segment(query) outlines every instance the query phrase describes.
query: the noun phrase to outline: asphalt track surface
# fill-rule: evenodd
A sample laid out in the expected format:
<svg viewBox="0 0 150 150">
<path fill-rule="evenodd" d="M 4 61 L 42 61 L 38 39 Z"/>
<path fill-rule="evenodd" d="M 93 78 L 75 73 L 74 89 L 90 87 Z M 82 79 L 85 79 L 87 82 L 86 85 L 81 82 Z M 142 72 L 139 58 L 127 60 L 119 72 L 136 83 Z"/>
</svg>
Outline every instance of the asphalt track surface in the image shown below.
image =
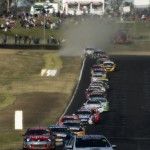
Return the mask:
<svg viewBox="0 0 150 150">
<path fill-rule="evenodd" d="M 86 130 L 87 134 L 100 134 L 104 135 L 108 138 L 111 143 L 117 145 L 117 150 L 150 150 L 150 56 L 110 56 L 111 60 L 115 61 L 118 71 L 111 73 L 110 84 L 111 90 L 108 96 L 108 100 L 110 101 L 110 112 L 101 114 L 101 120 L 99 124 L 95 125 L 87 125 Z M 76 112 L 78 108 L 80 108 L 85 101 L 84 98 L 84 94 L 85 90 L 88 86 L 90 81 L 90 69 L 94 62 L 91 58 L 86 58 L 85 65 L 79 86 L 72 102 L 66 113 L 67 114 L 72 114 Z"/>
</svg>

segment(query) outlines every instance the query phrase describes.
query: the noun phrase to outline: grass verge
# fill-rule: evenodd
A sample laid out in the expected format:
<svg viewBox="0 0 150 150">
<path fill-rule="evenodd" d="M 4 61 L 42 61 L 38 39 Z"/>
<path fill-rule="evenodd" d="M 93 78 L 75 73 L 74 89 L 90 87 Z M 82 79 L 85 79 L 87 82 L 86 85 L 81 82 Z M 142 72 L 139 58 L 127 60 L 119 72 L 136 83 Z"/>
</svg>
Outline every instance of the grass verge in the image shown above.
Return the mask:
<svg viewBox="0 0 150 150">
<path fill-rule="evenodd" d="M 76 57 L 59 57 L 57 53 L 53 52 L 44 52 L 18 51 L 10 52 L 6 50 L 4 51 L 6 52 L 0 51 L 0 57 L 2 58 L 0 61 L 0 69 L 2 70 L 0 74 L 0 86 L 1 90 L 0 95 L 0 123 L 0 130 L 1 134 L 0 139 L 0 144 L 1 150 L 13 150 L 21 147 L 22 143 L 22 134 L 28 127 L 35 126 L 47 126 L 51 124 L 55 124 L 59 117 L 63 112 L 69 102 L 73 90 L 76 85 L 78 78 L 82 62 L 82 58 Z M 14 112 L 17 110 L 23 110 L 23 130 L 14 130 Z M 52 69 L 59 69 L 60 71 L 59 75 L 54 77 L 41 77 L 40 74 L 41 69 L 46 67 Z"/>
</svg>

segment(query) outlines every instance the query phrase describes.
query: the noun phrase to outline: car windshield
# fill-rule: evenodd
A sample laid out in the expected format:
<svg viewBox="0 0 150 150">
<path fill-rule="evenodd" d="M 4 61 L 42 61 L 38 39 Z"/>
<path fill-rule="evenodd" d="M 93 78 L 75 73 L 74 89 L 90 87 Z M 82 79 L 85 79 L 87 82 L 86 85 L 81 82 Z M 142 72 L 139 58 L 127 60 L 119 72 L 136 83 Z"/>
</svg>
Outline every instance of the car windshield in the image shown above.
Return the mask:
<svg viewBox="0 0 150 150">
<path fill-rule="evenodd" d="M 64 123 L 64 125 L 69 126 L 82 126 L 80 125 L 82 124 L 78 123 L 66 122 L 68 123 Z"/>
<path fill-rule="evenodd" d="M 109 66 L 107 65 L 112 66 L 113 66 L 113 63 L 104 63 L 105 66 Z"/>
<path fill-rule="evenodd" d="M 104 70 L 100 68 L 96 69 L 93 70 L 93 74 L 96 73 L 100 73 L 100 72 L 104 73 Z"/>
<path fill-rule="evenodd" d="M 51 128 L 51 131 L 54 132 L 67 132 L 67 128 Z"/>
<path fill-rule="evenodd" d="M 77 138 L 76 141 L 76 147 L 79 148 L 94 147 L 110 147 L 110 145 L 106 139 L 104 138 L 89 139 Z"/>
<path fill-rule="evenodd" d="M 39 135 L 50 134 L 50 131 L 48 130 L 28 130 L 26 133 L 26 135 Z"/>
<path fill-rule="evenodd" d="M 95 74 L 91 77 L 93 78 L 96 77 L 100 77 L 100 78 L 104 76 L 104 74 Z"/>
<path fill-rule="evenodd" d="M 108 81 L 104 80 L 98 80 L 93 82 L 96 84 L 101 83 L 107 85 L 108 85 Z"/>
<path fill-rule="evenodd" d="M 73 118 L 62 118 L 62 122 L 69 120 L 76 120 Z"/>
<path fill-rule="evenodd" d="M 104 103 L 105 102 L 107 102 L 106 98 L 103 98 L 99 99 L 99 100 Z"/>
<path fill-rule="evenodd" d="M 94 51 L 96 49 L 92 48 L 85 48 L 85 50 L 90 50 Z"/>
<path fill-rule="evenodd" d="M 98 86 L 96 87 L 89 87 L 88 91 L 92 91 L 91 90 L 93 91 L 94 90 L 98 90 L 102 89 Z"/>
<path fill-rule="evenodd" d="M 103 94 L 103 93 L 98 94 L 94 93 L 92 93 L 89 97 L 89 98 L 96 97 L 104 97 Z"/>
<path fill-rule="evenodd" d="M 81 114 L 85 115 L 90 114 L 92 113 L 89 111 L 78 111 L 77 114 L 79 115 L 83 115 Z"/>
<path fill-rule="evenodd" d="M 71 128 L 70 131 L 73 132 L 79 132 L 84 130 L 81 128 Z"/>
<path fill-rule="evenodd" d="M 45 7 L 41 5 L 34 5 L 34 7 L 33 5 L 34 9 L 43 9 Z"/>
<path fill-rule="evenodd" d="M 53 8 L 53 6 L 51 5 L 47 6 L 46 5 L 46 9 Z"/>
<path fill-rule="evenodd" d="M 88 101 L 87 104 L 100 104 L 100 102 L 98 101 Z"/>
<path fill-rule="evenodd" d="M 94 97 L 92 98 L 87 99 L 90 101 L 97 101 L 106 102 L 106 98 L 100 97 Z"/>
</svg>

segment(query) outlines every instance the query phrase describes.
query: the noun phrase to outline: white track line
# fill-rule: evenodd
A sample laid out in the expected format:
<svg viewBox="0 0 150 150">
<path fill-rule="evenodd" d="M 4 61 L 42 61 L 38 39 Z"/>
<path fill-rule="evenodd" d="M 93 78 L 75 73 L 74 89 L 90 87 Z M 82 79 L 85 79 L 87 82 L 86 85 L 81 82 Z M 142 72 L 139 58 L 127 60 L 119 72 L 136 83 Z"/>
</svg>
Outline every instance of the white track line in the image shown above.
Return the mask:
<svg viewBox="0 0 150 150">
<path fill-rule="evenodd" d="M 71 104 L 77 91 L 80 81 L 82 76 L 83 70 L 85 63 L 86 57 L 85 57 L 82 63 L 82 67 L 80 71 L 80 74 L 77 85 L 76 86 L 75 90 L 69 103 L 65 110 L 61 116 L 61 117 L 64 116 Z M 58 122 L 58 120 L 56 124 L 57 126 Z"/>
</svg>

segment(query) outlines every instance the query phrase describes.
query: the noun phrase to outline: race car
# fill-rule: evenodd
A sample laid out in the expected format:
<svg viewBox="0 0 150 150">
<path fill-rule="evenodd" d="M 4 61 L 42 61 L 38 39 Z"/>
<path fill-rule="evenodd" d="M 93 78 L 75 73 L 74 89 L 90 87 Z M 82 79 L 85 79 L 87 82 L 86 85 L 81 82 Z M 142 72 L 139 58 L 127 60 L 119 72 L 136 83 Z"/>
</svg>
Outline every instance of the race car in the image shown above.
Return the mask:
<svg viewBox="0 0 150 150">
<path fill-rule="evenodd" d="M 96 108 L 99 113 L 102 113 L 104 111 L 102 105 L 100 101 L 94 100 L 96 101 L 92 100 L 93 101 L 89 100 L 85 103 L 84 103 L 82 107 L 80 108 L 84 108 L 95 109 Z"/>
<path fill-rule="evenodd" d="M 98 91 L 103 93 L 104 92 L 105 94 L 106 90 L 105 87 L 101 85 L 102 86 L 98 85 L 100 86 L 96 85 L 90 85 L 88 88 L 87 90 L 86 88 L 85 95 L 86 100 L 91 92 L 92 94 L 93 91 L 97 91 L 98 93 Z"/>
<path fill-rule="evenodd" d="M 116 32 L 111 36 L 111 42 L 115 44 L 128 44 L 129 40 L 128 39 L 127 32 L 124 30 L 120 30 Z"/>
<path fill-rule="evenodd" d="M 70 120 L 66 121 L 65 120 L 64 125 L 69 127 L 70 131 L 74 134 L 79 135 L 85 135 L 85 128 L 80 120 L 74 120 L 70 121 L 72 120 L 68 121 Z"/>
<path fill-rule="evenodd" d="M 80 119 L 77 115 L 73 114 L 74 115 L 69 115 L 61 116 L 58 122 L 58 125 L 63 125 L 64 122 L 68 120 L 80 120 Z"/>
<path fill-rule="evenodd" d="M 90 86 L 95 86 L 102 87 L 106 90 L 104 91 L 108 91 L 109 87 L 108 84 L 104 83 L 106 82 L 100 81 L 98 82 L 94 82 L 90 83 L 89 87 Z"/>
<path fill-rule="evenodd" d="M 102 69 L 103 67 L 106 72 L 111 72 L 115 71 L 116 67 L 116 64 L 112 61 L 108 60 L 110 61 L 104 61 L 101 65 Z"/>
<path fill-rule="evenodd" d="M 55 136 L 54 136 L 51 134 L 49 129 L 47 128 L 49 127 L 30 127 L 32 128 L 28 128 L 27 130 L 23 135 L 23 149 L 28 150 L 26 149 L 31 150 L 54 150 L 55 148 Z"/>
<path fill-rule="evenodd" d="M 95 68 L 94 66 L 91 70 L 91 75 L 98 73 L 105 73 L 106 75 L 106 71 L 103 69 L 105 68 L 103 68 L 99 65 L 96 66 L 95 64 Z"/>
<path fill-rule="evenodd" d="M 92 77 L 96 77 L 100 76 L 102 78 L 107 78 L 107 72 L 97 71 L 98 72 L 94 72 L 90 75 L 92 75 Z"/>
<path fill-rule="evenodd" d="M 105 136 L 101 135 L 97 135 L 87 134 L 88 135 L 79 136 L 75 136 L 65 145 L 64 150 L 70 150 L 68 149 L 77 150 L 114 150 L 114 148 L 118 147 L 115 145 L 111 145 L 109 141 Z"/>
<path fill-rule="evenodd" d="M 80 108 L 82 109 L 78 109 L 76 113 L 76 115 L 78 115 L 81 120 L 82 123 L 85 124 L 92 124 L 99 123 L 100 119 L 100 116 L 96 108 L 92 109 L 86 108 Z"/>
<path fill-rule="evenodd" d="M 94 91 L 88 95 L 87 100 L 90 98 L 97 97 L 102 97 L 100 98 L 107 97 L 107 93 L 97 92 L 99 91 Z"/>
<path fill-rule="evenodd" d="M 99 49 L 97 51 L 96 49 L 93 53 L 93 56 L 91 56 L 95 59 L 100 57 L 101 56 L 106 55 L 106 54 L 103 50 Z"/>
<path fill-rule="evenodd" d="M 95 96 L 96 97 L 89 97 L 86 103 L 91 103 L 95 104 L 96 103 L 100 103 L 101 104 L 101 108 L 102 112 L 107 111 L 109 111 L 109 103 L 107 99 L 108 98 L 103 97 L 99 97 Z"/>
<path fill-rule="evenodd" d="M 92 47 L 88 47 L 84 49 L 84 52 L 85 56 L 91 55 L 91 57 L 96 49 Z"/>
<path fill-rule="evenodd" d="M 98 69 L 101 68 L 100 64 L 95 64 L 91 67 L 94 69 Z"/>
<path fill-rule="evenodd" d="M 69 127 L 65 126 L 51 125 L 47 127 L 50 129 L 51 134 L 55 135 L 55 144 L 56 146 L 60 145 L 64 145 L 66 142 L 70 140 L 70 139 L 73 135 L 70 130 Z"/>
<path fill-rule="evenodd" d="M 89 97 L 93 96 L 106 97 L 107 97 L 107 92 L 103 92 L 99 90 L 100 91 L 94 91 L 88 94 L 86 98 L 86 101 Z"/>
<path fill-rule="evenodd" d="M 90 84 L 95 84 L 96 85 L 100 84 L 104 84 L 106 89 L 109 89 L 110 88 L 109 84 L 109 80 L 106 78 L 99 78 L 95 81 L 94 82 L 92 79 Z"/>
<path fill-rule="evenodd" d="M 99 79 L 107 79 L 107 75 L 104 73 L 101 73 L 97 74 L 93 74 L 91 78 L 91 82 L 94 82 L 98 80 Z"/>
<path fill-rule="evenodd" d="M 107 55 L 104 55 L 100 56 L 100 57 L 96 59 L 96 64 L 101 64 L 105 61 L 110 59 L 109 58 Z"/>
<path fill-rule="evenodd" d="M 81 136 L 81 135 L 85 135 L 85 131 L 86 133 L 85 128 L 81 127 L 70 127 L 71 132 L 76 135 Z"/>
</svg>

